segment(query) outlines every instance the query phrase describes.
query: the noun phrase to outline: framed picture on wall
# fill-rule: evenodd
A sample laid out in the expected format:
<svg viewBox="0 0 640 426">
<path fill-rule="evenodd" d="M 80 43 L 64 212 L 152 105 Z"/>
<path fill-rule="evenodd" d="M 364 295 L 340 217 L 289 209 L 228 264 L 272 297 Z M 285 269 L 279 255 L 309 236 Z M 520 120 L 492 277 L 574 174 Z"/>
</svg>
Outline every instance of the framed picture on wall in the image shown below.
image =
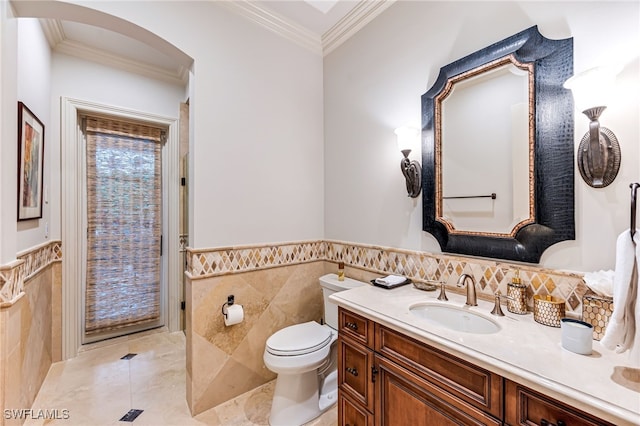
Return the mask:
<svg viewBox="0 0 640 426">
<path fill-rule="evenodd" d="M 44 155 L 44 125 L 22 102 L 18 102 L 18 221 L 42 218 L 43 212 L 43 177 Z"/>
</svg>

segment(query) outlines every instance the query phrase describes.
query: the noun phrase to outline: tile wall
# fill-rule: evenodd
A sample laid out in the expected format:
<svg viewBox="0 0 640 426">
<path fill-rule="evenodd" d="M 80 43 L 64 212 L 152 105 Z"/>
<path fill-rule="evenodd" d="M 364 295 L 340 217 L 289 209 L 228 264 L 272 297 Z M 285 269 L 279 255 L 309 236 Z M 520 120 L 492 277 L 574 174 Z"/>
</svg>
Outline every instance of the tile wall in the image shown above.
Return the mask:
<svg viewBox="0 0 640 426">
<path fill-rule="evenodd" d="M 52 363 L 61 360 L 61 263 L 62 257 L 61 242 L 55 241 L 34 248 L 18 255 L 18 260 L 0 268 L 0 293 L 1 297 L 0 314 L 0 411 L 4 414 L 0 418 L 0 424 L 21 424 L 18 420 L 5 419 L 5 410 L 30 408 Z"/>
<path fill-rule="evenodd" d="M 402 274 L 416 281 L 430 281 L 445 282 L 449 291 L 460 292 L 454 285 L 463 272 L 472 275 L 478 285 L 478 297 L 490 300 L 496 291 L 506 294 L 508 285 L 518 268 L 523 282 L 527 284 L 530 306 L 533 294 L 552 295 L 566 300 L 566 310 L 571 316 L 580 316 L 582 308 L 582 297 L 587 290 L 581 275 L 544 269 L 530 265 L 518 265 L 497 261 L 397 249 L 336 241 L 305 241 L 267 245 L 188 250 L 186 298 L 187 334 L 187 398 L 193 416 L 271 380 L 276 376 L 264 367 L 262 357 L 266 340 L 272 333 L 288 325 L 320 318 L 322 311 L 322 297 L 317 278 L 326 273 L 336 271 L 338 262 L 345 262 L 347 276 L 365 281 L 377 276 L 389 274 Z M 221 309 L 229 294 L 234 294 L 236 301 L 245 307 L 245 319 L 242 324 L 229 327 L 224 327 Z"/>
<path fill-rule="evenodd" d="M 196 415 L 274 379 L 276 375 L 265 367 L 262 358 L 267 338 L 278 330 L 290 325 L 320 319 L 322 315 L 322 295 L 317 279 L 325 273 L 325 262 L 316 261 L 248 271 L 241 273 L 198 278 L 188 277 L 186 285 L 186 335 L 187 399 L 192 415 Z M 244 310 L 244 319 L 241 324 L 225 327 L 221 310 L 229 295 L 234 295 L 236 303 L 242 305 Z"/>
</svg>

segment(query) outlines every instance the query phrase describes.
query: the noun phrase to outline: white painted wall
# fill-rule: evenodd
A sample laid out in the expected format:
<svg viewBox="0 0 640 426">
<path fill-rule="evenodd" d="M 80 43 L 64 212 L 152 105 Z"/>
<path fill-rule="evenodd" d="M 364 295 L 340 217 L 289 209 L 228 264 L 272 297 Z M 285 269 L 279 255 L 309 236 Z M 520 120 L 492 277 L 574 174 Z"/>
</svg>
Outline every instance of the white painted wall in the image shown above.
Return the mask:
<svg viewBox="0 0 640 426">
<path fill-rule="evenodd" d="M 189 85 L 190 107 L 190 246 L 197 248 L 323 238 L 324 228 L 323 161 L 322 58 L 212 2 L 155 2 L 151 14 L 146 4 L 134 2 L 80 2 L 86 9 L 76 9 L 72 2 L 55 1 L 30 9 L 29 14 L 72 18 L 83 22 L 106 23 L 122 26 L 122 22 L 109 22 L 109 17 L 94 15 L 97 11 L 128 21 L 163 38 L 195 60 Z M 105 91 L 118 90 L 118 83 L 110 79 Z M 54 88 L 53 98 L 61 94 L 61 89 Z"/>
<path fill-rule="evenodd" d="M 434 252 L 440 252 L 437 240 L 421 230 L 422 200 L 407 198 L 399 163 L 401 158 L 395 144 L 394 128 L 405 125 L 421 128 L 420 96 L 433 85 L 440 67 L 533 25 L 547 38 L 574 38 L 574 69 L 578 72 L 611 60 L 621 60 L 627 64 L 618 79 L 617 96 L 601 118 L 601 122 L 617 134 L 623 154 L 622 164 L 617 180 L 608 188 L 595 190 L 587 186 L 576 171 L 576 240 L 559 243 L 546 251 L 541 258 L 541 266 L 567 270 L 586 271 L 614 268 L 616 237 L 629 226 L 629 183 L 640 178 L 638 155 L 640 87 L 639 53 L 640 37 L 640 5 L 636 2 L 424 2 L 398 1 L 325 59 L 324 67 L 325 161 L 325 238 Z M 577 112 L 575 121 L 576 146 L 588 128 L 588 120 Z M 420 153 L 412 153 L 412 158 L 420 159 Z"/>
<path fill-rule="evenodd" d="M 179 119 L 179 104 L 185 100 L 185 88 L 149 78 L 64 54 L 54 53 L 52 59 L 51 114 L 57 119 L 52 121 L 47 142 L 56 155 L 51 163 L 53 176 L 58 176 L 52 182 L 50 191 L 52 203 L 50 234 L 53 239 L 61 239 L 61 205 L 60 158 L 61 154 L 60 127 L 60 119 L 61 97 L 65 97 L 152 114 L 169 118 Z"/>
<path fill-rule="evenodd" d="M 48 240 L 47 230 L 52 221 L 52 205 L 50 195 L 51 188 L 60 180 L 52 177 L 58 176 L 59 151 L 49 142 L 57 135 L 51 132 L 50 96 L 51 88 L 51 52 L 38 20 L 33 18 L 17 19 L 18 36 L 17 75 L 17 98 L 25 104 L 40 120 L 45 125 L 43 188 L 44 197 L 43 202 L 43 215 L 41 219 L 17 222 L 17 248 L 18 252 L 34 247 Z"/>
<path fill-rule="evenodd" d="M 8 3 L 3 1 L 0 5 L 0 39 L 2 43 L 0 50 L 0 162 L 0 265 L 7 264 L 15 259 L 17 243 L 16 221 L 17 217 L 17 191 L 16 186 L 17 164 L 17 87 L 16 83 L 17 73 L 17 23 L 13 16 L 12 10 Z"/>
<path fill-rule="evenodd" d="M 323 183 L 322 58 L 230 12 L 213 2 L 155 2 L 152 15 L 144 8 L 129 2 L 101 2 L 90 6 L 140 25 L 175 45 L 194 59 L 190 105 L 192 126 L 190 152 L 190 246 L 198 248 L 255 243 L 323 238 Z"/>
</svg>

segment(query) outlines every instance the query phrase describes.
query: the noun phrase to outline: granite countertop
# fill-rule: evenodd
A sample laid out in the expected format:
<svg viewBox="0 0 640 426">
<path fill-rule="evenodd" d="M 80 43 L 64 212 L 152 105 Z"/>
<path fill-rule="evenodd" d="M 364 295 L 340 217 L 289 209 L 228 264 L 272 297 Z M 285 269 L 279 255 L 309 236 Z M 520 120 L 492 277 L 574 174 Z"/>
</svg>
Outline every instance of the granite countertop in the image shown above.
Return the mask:
<svg viewBox="0 0 640 426">
<path fill-rule="evenodd" d="M 640 425 L 640 369 L 632 364 L 628 353 L 618 354 L 605 348 L 597 341 L 593 340 L 593 351 L 591 355 L 579 355 L 561 347 L 561 329 L 542 325 L 534 321 L 532 313 L 524 315 L 511 314 L 503 305 L 504 317 L 490 315 L 494 303 L 478 300 L 477 307 L 466 307 L 464 295 L 448 293 L 449 302 L 441 302 L 437 300 L 438 291 L 426 292 L 409 285 L 390 290 L 367 285 L 336 293 L 330 296 L 330 300 L 337 305 L 494 372 L 617 425 Z M 493 334 L 474 334 L 456 331 L 432 325 L 411 313 L 409 307 L 422 302 L 441 303 L 466 309 L 491 319 L 500 325 L 501 330 Z"/>
</svg>

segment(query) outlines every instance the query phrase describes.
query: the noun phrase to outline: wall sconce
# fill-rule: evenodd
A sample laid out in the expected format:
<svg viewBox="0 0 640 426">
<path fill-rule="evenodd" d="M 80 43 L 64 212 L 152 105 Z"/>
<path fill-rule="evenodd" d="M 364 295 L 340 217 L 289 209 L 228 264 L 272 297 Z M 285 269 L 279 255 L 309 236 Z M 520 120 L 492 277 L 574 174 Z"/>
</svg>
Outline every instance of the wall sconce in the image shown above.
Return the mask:
<svg viewBox="0 0 640 426">
<path fill-rule="evenodd" d="M 406 186 L 409 197 L 414 198 L 420 194 L 421 190 L 421 178 L 422 170 L 419 162 L 408 158 L 413 147 L 417 145 L 419 133 L 418 129 L 407 127 L 401 127 L 394 130 L 396 132 L 398 146 L 404 157 L 401 161 L 401 169 L 406 181 Z"/>
<path fill-rule="evenodd" d="M 580 143 L 577 154 L 577 165 L 583 179 L 590 186 L 596 188 L 602 188 L 607 186 L 615 180 L 620 167 L 621 155 L 619 144 L 613 132 L 606 128 L 600 126 L 599 117 L 606 107 L 609 97 L 612 92 L 616 76 L 621 69 L 610 66 L 605 66 L 587 70 L 568 79 L 564 84 L 565 88 L 572 90 L 576 106 L 580 110 L 590 119 L 589 130 L 583 137 Z"/>
</svg>

